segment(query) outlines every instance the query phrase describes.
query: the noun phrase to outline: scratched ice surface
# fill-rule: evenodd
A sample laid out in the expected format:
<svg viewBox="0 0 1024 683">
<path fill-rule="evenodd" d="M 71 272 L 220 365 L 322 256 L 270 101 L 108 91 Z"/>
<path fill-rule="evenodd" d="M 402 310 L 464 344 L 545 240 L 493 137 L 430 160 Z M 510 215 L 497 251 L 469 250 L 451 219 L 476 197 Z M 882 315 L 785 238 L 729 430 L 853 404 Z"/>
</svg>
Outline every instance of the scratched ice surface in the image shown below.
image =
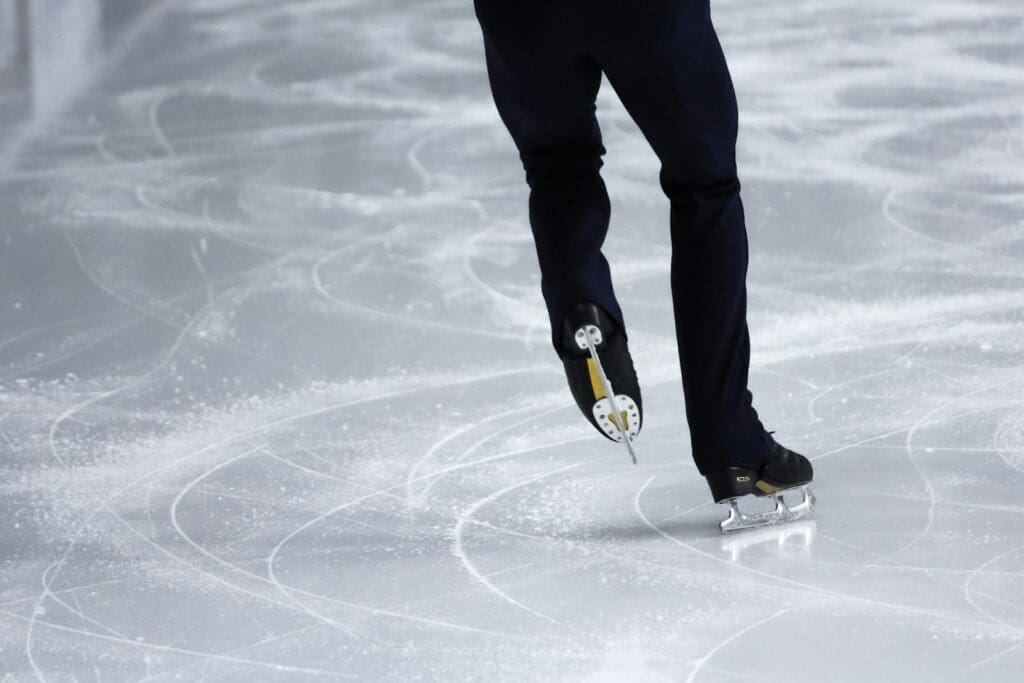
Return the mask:
<svg viewBox="0 0 1024 683">
<path fill-rule="evenodd" d="M 600 100 L 614 213 L 608 247 L 649 408 L 636 466 L 579 417 L 548 342 L 520 166 L 490 99 L 470 0 L 343 1 L 199 0 L 174 4 L 6 166 L 1 175 L 0 418 L 0 680 L 747 680 L 771 675 L 784 680 L 1022 680 L 1024 673 L 1024 15 L 1019 1 L 716 0 L 714 9 L 743 109 L 740 154 L 751 241 L 749 285 L 755 404 L 780 441 L 815 458 L 819 507 L 814 519 L 783 528 L 721 538 L 718 510 L 690 460 L 669 307 L 667 211 L 652 154 L 607 87 Z"/>
</svg>

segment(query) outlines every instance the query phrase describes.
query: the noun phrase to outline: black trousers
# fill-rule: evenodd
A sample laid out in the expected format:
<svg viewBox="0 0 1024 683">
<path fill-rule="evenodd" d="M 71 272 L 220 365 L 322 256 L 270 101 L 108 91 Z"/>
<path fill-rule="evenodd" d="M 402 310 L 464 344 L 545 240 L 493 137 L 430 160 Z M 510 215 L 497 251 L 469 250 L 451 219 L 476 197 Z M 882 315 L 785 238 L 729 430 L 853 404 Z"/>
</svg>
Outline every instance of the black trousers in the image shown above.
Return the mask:
<svg viewBox="0 0 1024 683">
<path fill-rule="evenodd" d="M 578 301 L 595 301 L 622 324 L 623 317 L 613 289 L 608 263 L 601 251 L 610 220 L 610 201 L 599 171 L 605 151 L 595 113 L 595 101 L 603 72 L 661 161 L 660 184 L 671 202 L 672 296 L 688 423 L 695 462 L 702 474 L 731 466 L 759 466 L 775 442 L 760 422 L 747 387 L 750 349 L 746 315 L 747 238 L 736 167 L 737 103 L 729 72 L 711 20 L 708 0 L 474 0 L 483 31 L 488 73 L 496 106 L 520 153 L 530 190 L 529 213 L 556 350 L 564 314 Z"/>
</svg>

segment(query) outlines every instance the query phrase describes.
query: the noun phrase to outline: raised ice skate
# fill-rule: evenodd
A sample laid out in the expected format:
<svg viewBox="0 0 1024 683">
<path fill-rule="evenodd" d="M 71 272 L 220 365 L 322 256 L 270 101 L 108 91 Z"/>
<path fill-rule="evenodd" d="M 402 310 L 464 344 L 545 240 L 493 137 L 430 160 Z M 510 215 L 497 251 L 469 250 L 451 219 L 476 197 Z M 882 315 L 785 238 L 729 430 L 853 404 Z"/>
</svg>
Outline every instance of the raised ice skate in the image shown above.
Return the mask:
<svg viewBox="0 0 1024 683">
<path fill-rule="evenodd" d="M 642 422 L 642 401 L 633 363 L 627 347 L 624 329 L 617 324 L 596 304 L 583 303 L 576 306 L 566 318 L 563 328 L 565 351 L 563 355 L 563 362 L 571 392 L 584 415 L 607 438 L 624 444 L 633 463 L 637 463 L 633 442 L 639 434 Z"/>
</svg>

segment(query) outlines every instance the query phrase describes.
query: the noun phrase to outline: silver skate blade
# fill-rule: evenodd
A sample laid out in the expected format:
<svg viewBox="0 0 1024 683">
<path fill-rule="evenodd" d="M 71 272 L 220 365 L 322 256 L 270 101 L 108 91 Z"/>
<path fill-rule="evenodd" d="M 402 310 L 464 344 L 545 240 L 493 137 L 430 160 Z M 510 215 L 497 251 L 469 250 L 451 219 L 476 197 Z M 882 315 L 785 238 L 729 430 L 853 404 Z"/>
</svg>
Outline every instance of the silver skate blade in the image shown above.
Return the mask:
<svg viewBox="0 0 1024 683">
<path fill-rule="evenodd" d="M 808 515 L 813 509 L 815 502 L 814 494 L 805 486 L 778 492 L 773 496 L 776 504 L 774 510 L 768 512 L 748 514 L 739 509 L 738 499 L 729 499 L 730 510 L 728 517 L 720 525 L 721 530 L 726 533 L 781 524 L 800 519 Z M 800 491 L 803 497 L 801 502 L 793 506 L 787 505 L 784 499 L 785 495 Z"/>
<path fill-rule="evenodd" d="M 638 464 L 637 458 L 632 442 L 632 438 L 629 434 L 625 434 L 623 440 L 625 444 L 633 464 L 636 465 Z"/>
<path fill-rule="evenodd" d="M 596 348 L 599 341 L 600 330 L 594 325 L 585 325 L 577 330 L 576 337 L 580 339 L 582 331 L 582 339 L 594 363 L 600 382 L 611 407 L 613 416 L 620 416 L 624 413 L 620 408 L 618 399 L 604 370 Z M 638 464 L 637 459 L 632 443 L 632 439 L 628 429 L 619 424 L 619 418 L 612 421 L 622 437 L 620 442 L 624 443 L 634 465 Z"/>
</svg>

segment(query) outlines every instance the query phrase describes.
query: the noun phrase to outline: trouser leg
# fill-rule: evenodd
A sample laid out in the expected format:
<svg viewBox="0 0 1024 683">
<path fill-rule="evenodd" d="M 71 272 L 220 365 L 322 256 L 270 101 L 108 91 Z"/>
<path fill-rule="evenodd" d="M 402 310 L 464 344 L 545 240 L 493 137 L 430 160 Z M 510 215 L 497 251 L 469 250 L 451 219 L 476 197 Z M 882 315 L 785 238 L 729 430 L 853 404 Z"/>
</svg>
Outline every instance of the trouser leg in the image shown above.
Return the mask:
<svg viewBox="0 0 1024 683">
<path fill-rule="evenodd" d="M 597 21 L 599 31 L 595 45 L 597 60 L 662 163 L 661 184 L 671 202 L 672 294 L 680 363 L 694 458 L 702 473 L 733 466 L 759 466 L 773 443 L 754 410 L 748 384 L 750 345 L 746 316 L 747 237 L 735 161 L 737 110 L 732 82 L 711 20 L 707 0 L 646 0 L 642 3 L 619 3 L 608 0 L 597 4 L 604 9 Z"/>
<path fill-rule="evenodd" d="M 550 319 L 553 346 L 560 352 L 561 321 L 574 304 L 586 301 L 599 303 L 621 326 L 622 314 L 613 291 L 609 266 L 601 250 L 608 229 L 610 214 L 609 198 L 599 171 L 605 151 L 595 113 L 595 99 L 602 79 L 599 67 L 581 51 L 578 17 L 572 16 L 573 3 L 538 0 L 476 0 L 476 11 L 482 27 L 489 80 L 496 106 L 520 153 L 530 191 L 529 216 L 542 278 L 542 291 Z"/>
</svg>

